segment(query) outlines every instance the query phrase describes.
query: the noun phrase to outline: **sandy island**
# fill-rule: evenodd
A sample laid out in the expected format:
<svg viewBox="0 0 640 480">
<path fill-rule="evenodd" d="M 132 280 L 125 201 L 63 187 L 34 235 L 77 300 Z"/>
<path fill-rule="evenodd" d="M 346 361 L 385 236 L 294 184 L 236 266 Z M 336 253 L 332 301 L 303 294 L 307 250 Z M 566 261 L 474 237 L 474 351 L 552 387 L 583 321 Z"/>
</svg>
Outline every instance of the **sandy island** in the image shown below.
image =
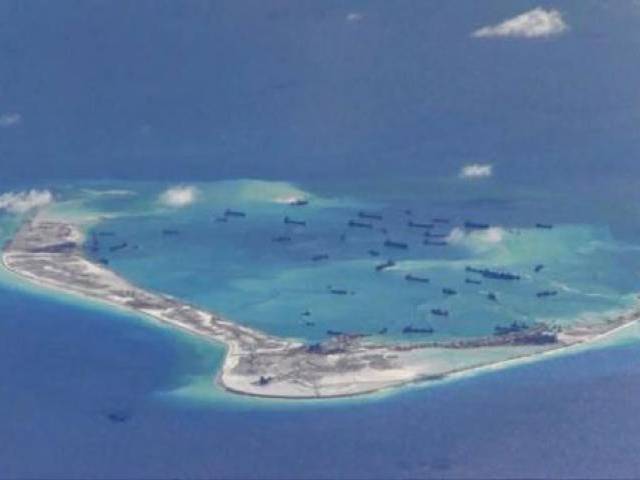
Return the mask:
<svg viewBox="0 0 640 480">
<path fill-rule="evenodd" d="M 340 335 L 321 343 L 309 344 L 293 339 L 279 338 L 236 323 L 167 295 L 149 291 L 134 285 L 102 265 L 88 259 L 83 251 L 84 236 L 80 226 L 67 221 L 46 219 L 39 214 L 25 222 L 3 249 L 2 262 L 8 270 L 39 285 L 72 293 L 147 315 L 155 319 L 224 344 L 227 350 L 223 366 L 216 379 L 225 389 L 241 394 L 269 397 L 294 398 L 324 398 L 364 394 L 410 383 L 438 379 L 473 369 L 488 367 L 593 341 L 631 324 L 640 318 L 640 310 L 636 309 L 607 318 L 596 324 L 574 326 L 562 329 L 541 323 L 525 330 L 499 335 L 452 341 L 401 343 L 376 343 L 362 335 Z"/>
</svg>

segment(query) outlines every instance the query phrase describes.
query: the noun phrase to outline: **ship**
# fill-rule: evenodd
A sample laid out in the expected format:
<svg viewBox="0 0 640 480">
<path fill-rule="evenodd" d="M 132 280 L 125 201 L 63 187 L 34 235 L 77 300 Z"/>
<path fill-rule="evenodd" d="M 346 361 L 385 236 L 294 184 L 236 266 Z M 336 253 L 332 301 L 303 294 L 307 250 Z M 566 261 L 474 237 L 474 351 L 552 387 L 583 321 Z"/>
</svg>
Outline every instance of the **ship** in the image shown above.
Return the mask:
<svg viewBox="0 0 640 480">
<path fill-rule="evenodd" d="M 291 217 L 286 216 L 284 219 L 284 223 L 290 225 L 302 226 L 306 226 L 306 221 L 296 220 L 289 218 Z"/>
<path fill-rule="evenodd" d="M 480 285 L 482 282 L 478 280 L 467 278 L 465 278 L 465 283 L 468 284 Z"/>
<path fill-rule="evenodd" d="M 448 317 L 449 315 L 449 311 L 444 309 L 434 308 L 435 309 L 431 309 L 431 314 L 438 316 Z"/>
<path fill-rule="evenodd" d="M 399 242 L 390 240 L 386 240 L 384 243 L 384 246 L 392 248 L 403 249 L 408 249 L 408 244 L 403 242 Z"/>
<path fill-rule="evenodd" d="M 106 414 L 106 418 L 110 421 L 114 423 L 122 423 L 126 422 L 131 418 L 131 414 L 127 412 L 123 411 L 115 411 Z"/>
<path fill-rule="evenodd" d="M 296 199 L 289 202 L 290 207 L 291 206 L 305 206 L 309 204 L 309 201 L 305 199 Z"/>
<path fill-rule="evenodd" d="M 539 272 L 544 268 L 544 266 L 543 264 L 539 264 L 534 267 L 534 272 L 538 273 Z"/>
<path fill-rule="evenodd" d="M 318 254 L 311 257 L 311 260 L 315 262 L 329 259 L 329 255 L 327 254 Z"/>
<path fill-rule="evenodd" d="M 502 272 L 491 270 L 486 268 L 482 269 L 466 266 L 465 271 L 482 275 L 485 278 L 503 280 L 520 280 L 521 277 L 518 275 L 506 272 Z"/>
<path fill-rule="evenodd" d="M 499 325 L 494 327 L 494 335 L 500 336 L 505 335 L 512 333 L 517 333 L 529 329 L 529 326 L 523 322 L 513 321 L 510 325 L 504 326 Z"/>
<path fill-rule="evenodd" d="M 358 217 L 362 219 L 378 220 L 382 220 L 383 218 L 381 214 L 362 211 L 361 211 L 359 212 L 358 213 Z"/>
<path fill-rule="evenodd" d="M 550 224 L 536 223 L 536 228 L 541 229 L 552 229 L 553 227 L 554 226 Z"/>
<path fill-rule="evenodd" d="M 162 232 L 163 235 L 177 235 L 180 233 L 179 230 L 175 229 L 163 229 Z"/>
<path fill-rule="evenodd" d="M 449 296 L 458 294 L 457 293 L 457 291 L 453 289 L 449 288 L 443 288 L 442 291 L 443 294 Z"/>
<path fill-rule="evenodd" d="M 425 239 L 423 242 L 424 245 L 433 246 L 447 246 L 448 244 L 448 242 L 443 240 L 435 240 Z"/>
<path fill-rule="evenodd" d="M 427 229 L 424 233 L 424 236 L 427 238 L 445 238 L 449 236 L 449 234 L 445 233 L 434 233 L 428 230 Z"/>
<path fill-rule="evenodd" d="M 535 295 L 539 298 L 549 297 L 551 296 L 555 296 L 559 293 L 555 290 L 546 290 L 544 291 L 539 292 Z"/>
<path fill-rule="evenodd" d="M 470 221 L 465 221 L 463 226 L 467 229 L 486 229 L 490 228 L 490 225 L 485 223 L 481 223 Z"/>
<path fill-rule="evenodd" d="M 278 236 L 273 238 L 272 241 L 278 243 L 286 243 L 291 241 L 292 240 L 290 236 L 289 236 L 281 235 L 283 236 Z"/>
<path fill-rule="evenodd" d="M 246 213 L 241 211 L 237 211 L 229 209 L 226 209 L 224 213 L 224 216 L 227 217 L 246 217 Z"/>
<path fill-rule="evenodd" d="M 402 332 L 405 334 L 421 333 L 424 334 L 432 334 L 435 330 L 431 327 L 413 327 L 412 325 L 408 325 L 403 328 Z"/>
<path fill-rule="evenodd" d="M 336 295 L 347 295 L 349 292 L 345 289 L 331 288 L 330 286 L 329 291 L 329 293 Z"/>
<path fill-rule="evenodd" d="M 387 260 L 386 262 L 379 264 L 375 266 L 375 270 L 378 271 L 378 272 L 392 267 L 395 266 L 395 262 L 391 260 Z"/>
<path fill-rule="evenodd" d="M 348 223 L 349 228 L 350 227 L 362 228 L 366 228 L 370 229 L 374 226 L 370 223 L 362 222 L 354 220 L 350 220 Z"/>
<path fill-rule="evenodd" d="M 112 252 L 118 251 L 123 249 L 127 247 L 128 245 L 128 243 L 126 242 L 122 242 L 122 243 L 109 247 L 109 250 Z"/>
<path fill-rule="evenodd" d="M 326 329 L 326 334 L 330 336 L 339 336 L 344 335 L 344 332 L 330 329 L 328 329 L 327 331 Z"/>
<path fill-rule="evenodd" d="M 482 274 L 484 278 L 503 280 L 520 280 L 521 277 L 518 275 L 506 272 L 498 272 L 490 270 L 485 270 Z"/>
<path fill-rule="evenodd" d="M 433 228 L 434 225 L 431 223 L 427 223 L 415 222 L 411 220 L 410 219 L 407 223 L 408 226 L 414 228 L 418 228 L 429 229 Z"/>
<path fill-rule="evenodd" d="M 429 283 L 430 279 L 426 277 L 423 277 L 410 274 L 406 274 L 404 278 L 408 281 L 425 283 Z"/>
</svg>

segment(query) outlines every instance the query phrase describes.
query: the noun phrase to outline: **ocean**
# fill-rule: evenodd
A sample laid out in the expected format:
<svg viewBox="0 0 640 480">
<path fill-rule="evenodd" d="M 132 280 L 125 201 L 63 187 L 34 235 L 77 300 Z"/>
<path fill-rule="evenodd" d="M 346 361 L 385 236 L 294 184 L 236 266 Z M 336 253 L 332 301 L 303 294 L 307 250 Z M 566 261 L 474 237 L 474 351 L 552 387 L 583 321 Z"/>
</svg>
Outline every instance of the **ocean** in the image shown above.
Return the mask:
<svg viewBox="0 0 640 480">
<path fill-rule="evenodd" d="M 101 249 L 87 254 L 109 259 L 109 267 L 142 286 L 165 292 L 266 332 L 312 342 L 327 339 L 327 329 L 372 334 L 382 341 L 407 339 L 404 326 L 432 326 L 435 334 L 411 339 L 466 337 L 491 334 L 496 325 L 542 320 L 558 325 L 591 321 L 634 304 L 640 281 L 639 151 L 637 35 L 640 11 L 634 2 L 566 1 L 557 6 L 569 28 L 555 38 L 473 38 L 472 31 L 539 6 L 536 2 L 332 2 L 137 2 L 127 5 L 92 2 L 16 2 L 0 2 L 0 99 L 0 193 L 45 188 L 54 194 L 60 214 L 90 217 Z M 638 477 L 637 396 L 640 392 L 640 329 L 632 327 L 601 344 L 502 369 L 360 397 L 322 401 L 290 401 L 247 398 L 222 391 L 213 381 L 225 353 L 220 346 L 134 315 L 26 284 L 2 271 L 0 283 L 0 478 L 567 478 Z M 447 236 L 447 247 L 423 245 L 424 233 L 406 222 L 430 222 L 435 216 L 451 220 L 434 228 Z M 513 272 L 522 279 L 468 284 L 466 266 Z M 192 187 L 195 201 L 166 205 L 163 191 Z M 382 214 L 371 229 L 347 226 L 362 211 Z M 475 164 L 492 166 L 490 177 L 463 179 L 460 169 Z M 0 213 L 0 238 L 5 241 L 16 226 L 16 215 Z M 459 228 L 465 221 L 488 222 L 493 228 L 471 233 Z M 248 215 L 217 223 L 227 208 Z M 385 239 L 407 243 L 406 251 L 383 246 Z M 428 284 L 407 282 L 406 274 L 430 278 Z M 376 273 L 375 266 L 391 258 L 394 267 Z M 306 206 L 287 205 L 294 197 L 310 200 Z M 305 227 L 283 223 L 286 217 L 307 222 Z M 437 308 L 450 311 L 446 320 L 430 313 Z M 535 293 L 552 290 L 558 295 L 542 299 Z M 332 295 L 330 288 L 346 289 L 349 295 Z M 127 248 L 109 251 L 123 241 Z"/>
</svg>

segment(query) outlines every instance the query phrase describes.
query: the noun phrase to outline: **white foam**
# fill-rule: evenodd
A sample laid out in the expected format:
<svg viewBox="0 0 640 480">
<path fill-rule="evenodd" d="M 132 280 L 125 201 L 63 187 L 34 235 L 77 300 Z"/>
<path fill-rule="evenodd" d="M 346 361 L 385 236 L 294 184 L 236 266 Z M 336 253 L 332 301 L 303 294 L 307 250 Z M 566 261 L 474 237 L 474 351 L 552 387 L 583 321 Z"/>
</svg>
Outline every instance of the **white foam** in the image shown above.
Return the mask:
<svg viewBox="0 0 640 480">
<path fill-rule="evenodd" d="M 199 191 L 196 187 L 187 185 L 178 185 L 165 190 L 159 197 L 159 201 L 163 204 L 172 207 L 178 208 L 187 206 L 195 202 L 199 195 Z"/>
</svg>

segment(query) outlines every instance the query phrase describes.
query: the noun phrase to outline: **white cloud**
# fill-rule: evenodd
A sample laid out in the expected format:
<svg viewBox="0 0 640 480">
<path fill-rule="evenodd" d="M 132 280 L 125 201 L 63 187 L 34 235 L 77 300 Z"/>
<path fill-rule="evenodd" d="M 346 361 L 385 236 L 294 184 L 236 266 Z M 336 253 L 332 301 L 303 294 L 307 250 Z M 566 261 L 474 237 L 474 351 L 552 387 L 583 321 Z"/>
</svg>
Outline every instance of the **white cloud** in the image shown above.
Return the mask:
<svg viewBox="0 0 640 480">
<path fill-rule="evenodd" d="M 159 201 L 164 204 L 173 207 L 183 207 L 195 202 L 199 194 L 199 190 L 193 186 L 180 185 L 180 186 L 171 187 L 162 193 L 159 198 Z"/>
<path fill-rule="evenodd" d="M 0 128 L 6 128 L 20 124 L 22 121 L 22 116 L 18 113 L 5 113 L 0 116 Z"/>
<path fill-rule="evenodd" d="M 51 203 L 53 200 L 53 196 L 51 192 L 47 190 L 28 190 L 30 191 L 16 192 L 8 192 L 0 195 L 0 210 L 4 210 L 8 212 L 16 214 L 20 213 L 24 213 L 31 209 L 44 206 Z"/>
<path fill-rule="evenodd" d="M 483 27 L 471 33 L 473 37 L 515 37 L 526 38 L 547 37 L 561 34 L 567 30 L 568 26 L 564 21 L 560 12 L 555 9 L 546 10 L 542 8 L 538 7 L 495 25 Z"/>
<path fill-rule="evenodd" d="M 459 174 L 460 178 L 471 179 L 480 178 L 491 177 L 493 172 L 493 166 L 490 164 L 469 164 L 462 168 Z"/>
<path fill-rule="evenodd" d="M 353 23 L 358 22 L 364 19 L 364 15 L 362 13 L 358 12 L 351 12 L 346 15 L 346 18 L 347 22 Z"/>
</svg>

